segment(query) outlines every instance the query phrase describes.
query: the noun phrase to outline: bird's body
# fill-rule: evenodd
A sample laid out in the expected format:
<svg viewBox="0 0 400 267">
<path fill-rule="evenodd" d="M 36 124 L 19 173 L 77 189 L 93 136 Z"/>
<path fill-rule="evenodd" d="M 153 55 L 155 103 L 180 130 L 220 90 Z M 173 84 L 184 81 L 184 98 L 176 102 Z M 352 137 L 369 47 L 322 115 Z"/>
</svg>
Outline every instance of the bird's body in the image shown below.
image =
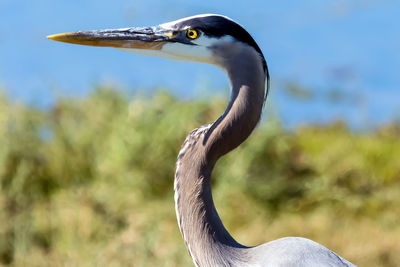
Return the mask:
<svg viewBox="0 0 400 267">
<path fill-rule="evenodd" d="M 187 177 L 182 180 L 182 160 L 188 152 L 194 149 L 197 144 L 206 138 L 206 134 L 214 123 L 210 123 L 192 131 L 185 140 L 178 156 L 174 186 L 175 194 L 175 203 L 178 222 L 180 230 L 189 252 L 196 266 L 260 267 L 269 266 L 294 267 L 298 266 L 311 267 L 346 266 L 350 267 L 354 265 L 325 247 L 309 239 L 298 237 L 285 237 L 254 247 L 246 247 L 236 242 L 227 231 L 220 220 L 212 201 L 210 182 L 210 176 L 204 175 L 202 179 L 194 179 L 192 185 Z M 199 169 L 195 165 L 198 160 L 193 155 L 186 157 L 191 169 Z M 182 207 L 182 202 L 191 204 Z M 180 183 L 186 183 L 184 189 Z"/>
<path fill-rule="evenodd" d="M 170 59 L 195 61 L 217 65 L 226 72 L 230 80 L 232 89 L 230 101 L 224 113 L 214 122 L 196 129 L 190 133 L 183 144 L 178 156 L 174 184 L 176 212 L 179 226 L 183 239 L 196 266 L 203 267 L 217 267 L 306 266 L 355 266 L 321 245 L 308 239 L 297 237 L 286 237 L 253 247 L 247 247 L 236 242 L 226 229 L 219 217 L 213 202 L 211 190 L 211 177 L 212 171 L 219 158 L 234 149 L 247 139 L 259 121 L 268 89 L 265 88 L 265 82 L 269 80 L 268 70 L 263 54 L 254 40 L 243 27 L 226 17 L 220 15 L 206 14 L 186 18 L 152 27 L 140 28 L 130 28 L 115 30 L 91 31 L 54 35 L 48 38 L 59 41 L 96 46 L 110 46 L 138 54 L 158 56 Z"/>
<path fill-rule="evenodd" d="M 317 267 L 340 266 L 354 266 L 354 265 L 320 244 L 309 239 L 298 237 L 284 237 L 253 248 L 254 252 L 252 254 L 256 255 L 257 262 L 262 263 L 268 263 L 268 265 L 256 264 L 253 266 L 300 266 Z"/>
</svg>

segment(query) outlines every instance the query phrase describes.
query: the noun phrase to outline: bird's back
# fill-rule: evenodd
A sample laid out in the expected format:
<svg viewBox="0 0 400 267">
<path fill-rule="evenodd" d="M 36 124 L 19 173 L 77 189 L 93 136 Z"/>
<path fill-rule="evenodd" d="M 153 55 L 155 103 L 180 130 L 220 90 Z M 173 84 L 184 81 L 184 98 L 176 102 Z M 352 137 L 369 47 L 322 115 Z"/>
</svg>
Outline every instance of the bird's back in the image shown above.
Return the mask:
<svg viewBox="0 0 400 267">
<path fill-rule="evenodd" d="M 351 267 L 355 265 L 344 259 L 332 251 L 321 245 L 320 244 L 308 239 L 299 237 L 285 237 L 264 244 L 256 247 L 250 248 L 248 252 L 251 256 L 255 266 L 264 267 L 264 266 L 283 267 L 325 267 L 342 266 Z"/>
</svg>

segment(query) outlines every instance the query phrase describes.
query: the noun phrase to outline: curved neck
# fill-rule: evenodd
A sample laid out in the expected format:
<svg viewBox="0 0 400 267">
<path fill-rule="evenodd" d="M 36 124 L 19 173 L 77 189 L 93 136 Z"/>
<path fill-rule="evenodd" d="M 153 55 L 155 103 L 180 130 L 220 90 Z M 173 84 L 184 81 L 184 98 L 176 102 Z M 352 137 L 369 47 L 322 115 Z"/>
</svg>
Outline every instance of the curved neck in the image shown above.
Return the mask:
<svg viewBox="0 0 400 267">
<path fill-rule="evenodd" d="M 246 262 L 245 251 L 246 247 L 236 242 L 224 227 L 214 206 L 211 190 L 211 174 L 214 166 L 218 159 L 241 144 L 251 133 L 259 121 L 264 101 L 265 87 L 265 78 L 260 56 L 249 48 L 245 56 L 243 50 L 240 56 L 229 56 L 227 61 L 222 65 L 226 70 L 231 82 L 232 89 L 230 101 L 224 114 L 214 123 L 194 130 L 186 139 L 179 154 L 176 168 L 175 181 L 175 202 L 178 221 L 183 238 L 193 259 L 197 266 L 229 266 L 233 263 Z M 234 68 L 224 66 L 235 66 Z"/>
</svg>

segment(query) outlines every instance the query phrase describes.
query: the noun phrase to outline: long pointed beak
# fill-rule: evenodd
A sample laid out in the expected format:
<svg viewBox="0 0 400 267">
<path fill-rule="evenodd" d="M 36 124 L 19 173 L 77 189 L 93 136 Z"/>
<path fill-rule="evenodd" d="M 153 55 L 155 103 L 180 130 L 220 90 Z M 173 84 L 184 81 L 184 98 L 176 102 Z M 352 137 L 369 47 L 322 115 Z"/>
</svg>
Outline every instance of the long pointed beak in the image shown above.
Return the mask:
<svg viewBox="0 0 400 267">
<path fill-rule="evenodd" d="M 159 27 L 139 27 L 134 28 L 130 28 L 106 30 L 79 31 L 75 32 L 56 34 L 47 36 L 47 38 L 57 41 L 75 44 L 95 46 L 106 47 L 127 48 L 160 50 L 165 43 L 171 40 L 174 34 Z"/>
</svg>

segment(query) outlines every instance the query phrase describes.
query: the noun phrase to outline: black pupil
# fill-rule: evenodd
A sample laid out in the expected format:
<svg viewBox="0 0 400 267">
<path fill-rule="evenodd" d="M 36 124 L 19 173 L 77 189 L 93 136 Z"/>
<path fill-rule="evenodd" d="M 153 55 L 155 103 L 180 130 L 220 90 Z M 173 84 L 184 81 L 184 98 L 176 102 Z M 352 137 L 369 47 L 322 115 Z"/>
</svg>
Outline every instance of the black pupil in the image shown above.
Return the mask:
<svg viewBox="0 0 400 267">
<path fill-rule="evenodd" d="M 189 31 L 189 36 L 194 36 L 194 31 Z"/>
</svg>

